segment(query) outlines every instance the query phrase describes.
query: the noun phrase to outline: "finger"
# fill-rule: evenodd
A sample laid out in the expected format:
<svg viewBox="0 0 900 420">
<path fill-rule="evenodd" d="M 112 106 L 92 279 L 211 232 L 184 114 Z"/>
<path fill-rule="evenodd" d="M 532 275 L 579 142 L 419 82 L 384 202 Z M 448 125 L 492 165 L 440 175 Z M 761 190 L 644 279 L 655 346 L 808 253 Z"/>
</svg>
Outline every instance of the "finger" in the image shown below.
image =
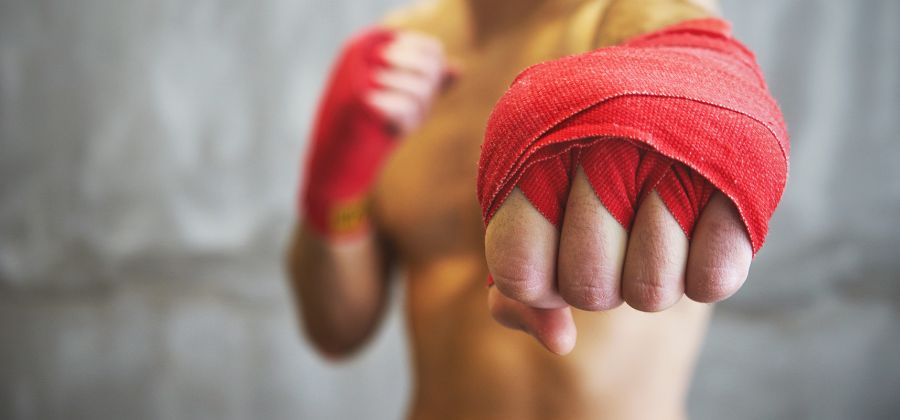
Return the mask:
<svg viewBox="0 0 900 420">
<path fill-rule="evenodd" d="M 427 110 L 430 100 L 434 93 L 437 86 L 430 80 L 409 72 L 395 71 L 388 70 L 376 73 L 375 78 L 376 82 L 382 89 L 396 91 L 407 95 L 417 102 L 422 110 Z"/>
<path fill-rule="evenodd" d="M 397 130 L 400 134 L 404 134 L 408 133 L 414 129 L 422 119 L 421 108 L 417 101 L 405 94 L 392 91 L 384 91 L 378 90 L 367 94 L 364 101 L 378 113 L 386 118 L 393 129 Z"/>
<path fill-rule="evenodd" d="M 551 309 L 533 308 L 505 296 L 496 288 L 492 288 L 489 292 L 489 307 L 492 315 L 495 320 L 508 328 L 521 330 L 535 337 L 545 348 L 554 353 L 561 355 L 571 352 L 575 345 L 577 333 L 570 307 Z"/>
<path fill-rule="evenodd" d="M 627 252 L 624 266 L 622 287 L 624 300 L 634 308 L 641 311 L 652 312 L 661 311 L 675 304 L 684 292 L 684 275 L 689 247 L 687 238 L 678 223 L 666 208 L 658 194 L 654 191 L 644 201 L 638 210 L 628 242 Z"/>
<path fill-rule="evenodd" d="M 730 200 L 721 193 L 715 193 L 699 218 L 691 244 L 687 267 L 685 294 L 694 301 L 709 303 L 721 301 L 733 295 L 743 284 L 747 277 L 752 259 L 752 246 L 738 212 Z"/>
<path fill-rule="evenodd" d="M 627 241 L 627 233 L 619 223 L 603 206 L 591 187 L 583 170 L 579 167 L 573 181 L 566 208 L 560 241 L 558 263 L 558 286 L 560 294 L 570 305 L 583 310 L 596 311 L 613 309 L 622 303 L 620 282 Z"/>
<path fill-rule="evenodd" d="M 412 31 L 405 31 L 400 34 L 395 42 L 401 43 L 398 48 L 404 49 L 409 48 L 440 62 L 441 73 L 437 77 L 440 88 L 445 89 L 449 88 L 459 77 L 461 73 L 461 64 L 449 61 L 443 43 L 436 38 L 427 35 Z"/>
<path fill-rule="evenodd" d="M 555 228 L 533 207 L 517 187 L 499 209 L 487 227 L 485 239 L 485 254 L 488 267 L 498 290 L 508 297 L 533 307 L 548 308 L 559 308 L 567 306 L 555 289 L 556 261 L 558 234 Z"/>
<path fill-rule="evenodd" d="M 383 58 L 387 62 L 389 66 L 399 70 L 411 72 L 419 75 L 437 84 L 443 79 L 446 65 L 443 56 L 437 58 L 431 55 L 423 53 L 417 49 L 403 43 L 395 42 L 387 46 L 382 54 Z"/>
<path fill-rule="evenodd" d="M 411 31 L 403 31 L 398 33 L 395 39 L 395 42 L 404 46 L 404 47 L 408 46 L 424 54 L 430 55 L 435 58 L 443 59 L 444 55 L 445 55 L 443 43 L 436 38 L 419 32 Z"/>
</svg>

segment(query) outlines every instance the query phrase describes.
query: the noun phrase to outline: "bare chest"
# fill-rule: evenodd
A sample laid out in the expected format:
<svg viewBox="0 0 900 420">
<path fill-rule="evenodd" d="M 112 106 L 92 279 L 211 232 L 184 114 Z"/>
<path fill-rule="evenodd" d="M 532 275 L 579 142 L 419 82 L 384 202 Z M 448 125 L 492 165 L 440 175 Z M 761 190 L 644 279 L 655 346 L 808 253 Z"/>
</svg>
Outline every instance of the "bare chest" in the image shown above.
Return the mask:
<svg viewBox="0 0 900 420">
<path fill-rule="evenodd" d="M 483 232 L 480 209 L 476 197 L 476 181 L 478 162 L 485 124 L 494 105 L 521 67 L 511 62 L 503 63 L 503 55 L 494 53 L 487 55 L 472 55 L 465 58 L 459 79 L 437 98 L 426 121 L 420 128 L 403 140 L 385 164 L 375 191 L 375 214 L 382 230 L 402 257 L 415 260 L 426 259 L 434 255 L 479 252 L 482 246 Z"/>
<path fill-rule="evenodd" d="M 574 52 L 571 43 L 563 37 L 565 24 L 543 25 L 497 41 L 476 51 L 450 52 L 450 59 L 460 64 L 460 76 L 454 84 L 437 98 L 425 123 L 415 132 L 403 139 L 385 165 L 375 189 L 374 209 L 377 223 L 401 258 L 411 262 L 424 261 L 441 256 L 465 253 L 481 253 L 483 246 L 483 226 L 476 196 L 476 177 L 481 144 L 486 123 L 493 107 L 517 74 L 527 66 Z"/>
</svg>

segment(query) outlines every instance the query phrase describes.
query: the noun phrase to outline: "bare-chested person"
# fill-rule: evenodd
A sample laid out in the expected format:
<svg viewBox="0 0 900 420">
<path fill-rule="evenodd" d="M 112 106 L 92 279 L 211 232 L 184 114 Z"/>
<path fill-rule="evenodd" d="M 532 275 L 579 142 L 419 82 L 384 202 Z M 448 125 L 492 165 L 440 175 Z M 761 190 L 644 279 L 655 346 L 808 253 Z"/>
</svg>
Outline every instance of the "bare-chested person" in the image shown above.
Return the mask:
<svg viewBox="0 0 900 420">
<path fill-rule="evenodd" d="M 572 184 L 562 234 L 536 211 L 518 190 L 512 193 L 485 229 L 475 191 L 479 155 L 488 115 L 517 74 L 532 64 L 603 47 L 686 20 L 714 15 L 716 5 L 700 0 L 438 0 L 393 13 L 381 23 L 394 34 L 379 52 L 382 62 L 361 101 L 388 123 L 386 127 L 397 143 L 377 166 L 365 190 L 366 204 L 350 206 L 350 233 L 324 232 L 305 219 L 296 230 L 290 255 L 290 271 L 308 337 L 323 354 L 336 358 L 353 352 L 371 335 L 384 311 L 390 270 L 400 269 L 406 282 L 406 310 L 414 362 L 414 394 L 409 416 L 416 419 L 684 419 L 686 394 L 710 312 L 709 304 L 731 296 L 745 280 L 752 256 L 751 245 L 735 208 L 722 194 L 714 195 L 702 214 L 690 242 L 655 193 L 643 202 L 628 232 L 606 212 L 579 171 Z M 328 171 L 356 171 L 338 158 Z M 497 286 L 484 286 L 490 271 Z"/>
</svg>

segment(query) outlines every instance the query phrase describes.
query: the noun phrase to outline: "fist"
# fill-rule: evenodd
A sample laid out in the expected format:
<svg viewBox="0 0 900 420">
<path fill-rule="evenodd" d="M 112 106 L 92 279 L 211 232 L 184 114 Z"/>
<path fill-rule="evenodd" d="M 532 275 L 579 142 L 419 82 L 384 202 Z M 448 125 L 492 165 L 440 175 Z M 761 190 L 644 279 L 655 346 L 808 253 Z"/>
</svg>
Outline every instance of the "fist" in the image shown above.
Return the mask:
<svg viewBox="0 0 900 420">
<path fill-rule="evenodd" d="M 365 94 L 364 101 L 387 121 L 391 129 L 398 135 L 405 135 L 419 126 L 427 113 L 436 95 L 444 85 L 452 79 L 454 74 L 448 67 L 443 44 L 435 38 L 420 33 L 409 31 L 397 31 L 392 41 L 381 51 L 384 66 L 373 75 L 374 87 Z"/>
<path fill-rule="evenodd" d="M 702 303 L 718 302 L 734 294 L 745 281 L 753 255 L 763 245 L 771 218 L 782 195 L 787 178 L 790 143 L 784 119 L 748 49 L 731 36 L 728 22 L 710 18 L 686 21 L 628 41 L 614 48 L 604 48 L 535 65 L 522 72 L 495 106 L 487 125 L 479 163 L 478 196 L 486 223 L 486 261 L 496 286 L 490 290 L 489 303 L 493 316 L 502 324 L 529 332 L 554 353 L 566 353 L 574 347 L 575 329 L 570 308 L 592 311 L 610 310 L 624 303 L 639 311 L 652 312 L 668 309 L 684 296 Z"/>
<path fill-rule="evenodd" d="M 447 72 L 443 51 L 439 41 L 419 34 L 375 28 L 360 33 L 348 42 L 339 56 L 320 103 L 312 138 L 303 197 L 303 205 L 307 220 L 323 237 L 334 238 L 353 235 L 368 229 L 368 194 L 384 160 L 395 147 L 397 137 L 408 133 L 420 124 Z"/>
<path fill-rule="evenodd" d="M 753 254 L 750 242 L 740 217 L 730 200 L 720 193 L 715 192 L 698 219 L 691 241 L 655 191 L 651 192 L 638 208 L 630 231 L 626 231 L 597 198 L 583 171 L 579 167 L 573 179 L 561 227 L 557 229 L 534 208 L 518 188 L 508 197 L 486 228 L 486 260 L 495 285 L 489 292 L 489 304 L 493 317 L 505 326 L 524 330 L 534 336 L 549 350 L 563 355 L 574 347 L 576 333 L 570 307 L 588 311 L 602 311 L 616 308 L 624 302 L 635 309 L 647 312 L 662 311 L 675 304 L 684 295 L 696 301 L 709 303 L 723 300 L 735 293 L 746 279 Z"/>
</svg>

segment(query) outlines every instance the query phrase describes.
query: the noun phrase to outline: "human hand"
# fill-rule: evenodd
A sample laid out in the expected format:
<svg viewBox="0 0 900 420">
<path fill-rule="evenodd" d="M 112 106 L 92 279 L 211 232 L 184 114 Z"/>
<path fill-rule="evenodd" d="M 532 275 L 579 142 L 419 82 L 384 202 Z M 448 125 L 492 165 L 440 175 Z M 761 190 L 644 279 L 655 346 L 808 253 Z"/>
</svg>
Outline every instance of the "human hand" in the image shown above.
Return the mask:
<svg viewBox="0 0 900 420">
<path fill-rule="evenodd" d="M 747 276 L 752 257 L 752 249 L 741 220 L 732 203 L 722 193 L 715 193 L 698 220 L 691 242 L 655 192 L 647 197 L 637 211 L 632 229 L 627 232 L 602 204 L 593 191 L 583 171 L 579 170 L 574 177 L 561 229 L 554 227 L 531 204 L 517 188 L 500 208 L 488 226 L 486 234 L 486 259 L 495 284 L 489 291 L 489 305 L 493 317 L 503 325 L 528 332 L 550 351 L 560 354 L 568 353 L 575 346 L 576 332 L 570 307 L 588 311 L 603 311 L 615 308 L 624 302 L 637 310 L 653 312 L 669 308 L 685 295 L 695 301 L 711 303 L 726 299 L 741 287 Z"/>
</svg>

